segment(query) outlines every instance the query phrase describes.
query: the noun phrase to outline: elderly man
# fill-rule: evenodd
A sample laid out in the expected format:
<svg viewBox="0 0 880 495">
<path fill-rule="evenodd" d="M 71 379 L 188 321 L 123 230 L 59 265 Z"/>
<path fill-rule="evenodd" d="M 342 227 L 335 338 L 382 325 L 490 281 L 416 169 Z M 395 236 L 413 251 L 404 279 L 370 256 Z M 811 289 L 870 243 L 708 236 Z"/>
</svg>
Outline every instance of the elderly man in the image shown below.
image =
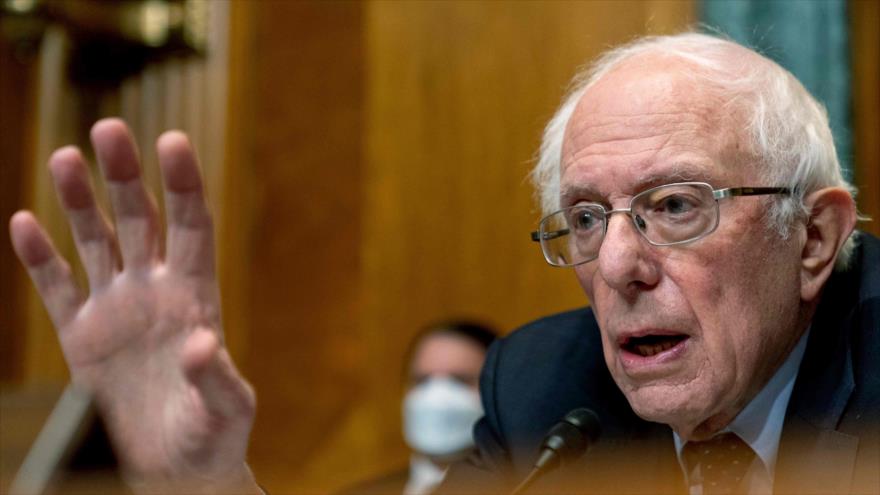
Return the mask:
<svg viewBox="0 0 880 495">
<path fill-rule="evenodd" d="M 880 388 L 875 361 L 880 355 L 880 242 L 866 235 L 851 237 L 856 217 L 850 186 L 841 177 L 825 113 L 791 75 L 767 59 L 733 43 L 698 34 L 643 39 L 605 54 L 584 76 L 548 126 L 535 174 L 547 215 L 534 235 L 551 265 L 572 266 L 593 308 L 555 316 L 530 324 L 492 347 L 480 381 L 486 415 L 474 429 L 479 455 L 452 475 L 451 489 L 505 491 L 529 472 L 544 433 L 572 408 L 586 406 L 598 413 L 603 437 L 587 455 L 536 481 L 533 491 L 729 493 L 878 492 Z M 168 202 L 167 255 L 160 260 L 155 207 L 141 184 L 133 143 L 122 123 L 110 120 L 97 123 L 91 135 L 117 213 L 115 233 L 95 206 L 82 157 L 74 148 L 58 150 L 49 161 L 91 283 L 88 299 L 75 286 L 67 268 L 29 213 L 17 213 L 10 222 L 14 245 L 42 295 L 56 325 L 74 379 L 94 389 L 131 479 L 154 488 L 245 491 L 256 489 L 243 458 L 253 414 L 253 393 L 235 370 L 221 344 L 211 231 L 194 157 L 184 136 L 172 131 L 157 142 Z"/>
<path fill-rule="evenodd" d="M 480 384 L 487 414 L 475 431 L 484 467 L 512 465 L 515 480 L 528 474 L 544 433 L 569 410 L 584 405 L 598 412 L 606 438 L 580 463 L 550 480 L 574 491 L 635 492 L 750 493 L 880 492 L 880 437 L 880 388 L 875 361 L 880 354 L 880 243 L 868 236 L 850 237 L 856 218 L 850 187 L 841 176 L 825 112 L 789 73 L 765 58 L 736 44 L 700 34 L 642 39 L 607 53 L 585 74 L 547 127 L 535 176 L 546 214 L 534 236 L 549 264 L 572 267 L 593 308 L 546 318 L 527 326 L 492 348 Z"/>
</svg>

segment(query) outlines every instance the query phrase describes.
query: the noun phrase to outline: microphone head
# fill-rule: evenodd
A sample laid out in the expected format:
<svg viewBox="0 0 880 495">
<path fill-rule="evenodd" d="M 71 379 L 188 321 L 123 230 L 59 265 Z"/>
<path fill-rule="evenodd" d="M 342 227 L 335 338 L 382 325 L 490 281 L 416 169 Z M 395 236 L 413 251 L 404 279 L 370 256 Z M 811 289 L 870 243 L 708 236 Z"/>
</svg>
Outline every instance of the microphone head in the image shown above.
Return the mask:
<svg viewBox="0 0 880 495">
<path fill-rule="evenodd" d="M 599 438 L 600 426 L 598 416 L 588 408 L 580 408 L 571 411 L 558 423 L 552 427 L 544 439 L 542 446 L 542 454 L 539 458 L 539 464 L 543 465 L 547 463 L 554 464 L 558 462 L 565 463 L 578 459 L 585 453 L 589 446 Z"/>
<path fill-rule="evenodd" d="M 586 437 L 588 444 L 594 443 L 598 440 L 601 428 L 598 416 L 591 410 L 587 408 L 580 408 L 570 411 L 562 420 L 573 425 Z"/>
</svg>

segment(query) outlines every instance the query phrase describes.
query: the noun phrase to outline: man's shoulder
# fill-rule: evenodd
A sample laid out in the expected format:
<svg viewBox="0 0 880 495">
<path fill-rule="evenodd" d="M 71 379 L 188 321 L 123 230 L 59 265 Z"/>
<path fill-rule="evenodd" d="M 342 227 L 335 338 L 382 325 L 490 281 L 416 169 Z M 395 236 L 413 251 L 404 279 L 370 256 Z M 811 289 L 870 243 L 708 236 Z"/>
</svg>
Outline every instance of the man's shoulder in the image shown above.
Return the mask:
<svg viewBox="0 0 880 495">
<path fill-rule="evenodd" d="M 856 242 L 856 247 L 850 264 L 845 270 L 835 270 L 823 290 L 820 302 L 813 320 L 814 333 L 825 334 L 811 338 L 811 342 L 823 341 L 823 346 L 828 346 L 827 340 L 834 340 L 845 346 L 856 346 L 863 351 L 880 352 L 880 286 L 880 239 L 864 232 L 859 232 Z"/>
<path fill-rule="evenodd" d="M 835 272 L 824 289 L 819 306 L 813 319 L 807 349 L 800 367 L 796 384 L 789 403 L 787 417 L 798 416 L 818 430 L 837 431 L 857 437 L 876 429 L 880 421 L 880 317 L 880 240 L 868 234 L 860 233 L 852 261 L 848 269 Z"/>
<path fill-rule="evenodd" d="M 592 383 L 611 380 L 603 358 L 600 333 L 591 309 L 586 307 L 545 317 L 531 322 L 517 329 L 496 343 L 489 365 L 493 367 L 496 388 L 503 393 L 509 390 L 520 395 L 526 393 L 526 399 L 541 399 L 543 389 L 551 394 L 564 391 L 569 394 L 580 391 L 586 386 L 588 392 Z"/>
<path fill-rule="evenodd" d="M 779 449 L 776 483 L 788 492 L 857 492 L 876 493 L 880 432 L 880 377 L 878 364 L 880 357 L 880 239 L 860 232 L 851 265 L 846 269 L 835 271 L 825 287 L 811 327 L 808 344 L 788 406 L 785 425 Z"/>
<path fill-rule="evenodd" d="M 877 375 L 877 359 L 880 358 L 880 239 L 868 233 L 860 232 L 857 238 L 857 246 L 848 269 L 835 272 L 824 289 L 813 323 L 816 333 L 824 333 L 810 340 L 821 344 L 826 353 L 832 344 L 844 350 L 852 350 L 855 354 L 857 376 L 860 370 L 865 371 L 864 375 Z M 876 376 L 873 383 L 876 388 L 878 384 Z"/>
<path fill-rule="evenodd" d="M 850 405 L 853 410 L 860 410 L 860 414 L 871 417 L 874 422 L 880 421 L 880 239 L 866 233 L 860 233 L 858 240 L 857 258 L 853 270 L 858 273 L 858 293 L 854 297 L 855 303 L 846 318 L 846 322 L 850 327 L 850 343 L 852 350 L 852 371 L 855 383 L 855 392 Z"/>
<path fill-rule="evenodd" d="M 858 266 L 860 270 L 863 281 L 862 286 L 861 297 L 863 300 L 880 298 L 880 239 L 870 234 L 861 232 L 857 240 L 858 244 L 857 257 L 858 255 Z"/>
<path fill-rule="evenodd" d="M 575 344 L 600 344 L 598 325 L 590 307 L 583 307 L 540 318 L 523 325 L 499 341 L 507 353 L 519 351 L 527 352 L 548 350 L 563 349 Z"/>
<path fill-rule="evenodd" d="M 614 436 L 630 429 L 636 419 L 624 397 L 613 381 L 604 360 L 599 329 L 591 309 L 581 308 L 536 320 L 521 327 L 493 345 L 484 368 L 482 384 L 483 398 L 497 436 L 515 451 L 511 452 L 515 466 L 524 459 L 515 447 L 525 447 L 526 457 L 535 452 L 538 444 L 548 429 L 572 409 L 583 407 L 591 408 L 599 415 L 603 428 L 603 435 Z"/>
</svg>

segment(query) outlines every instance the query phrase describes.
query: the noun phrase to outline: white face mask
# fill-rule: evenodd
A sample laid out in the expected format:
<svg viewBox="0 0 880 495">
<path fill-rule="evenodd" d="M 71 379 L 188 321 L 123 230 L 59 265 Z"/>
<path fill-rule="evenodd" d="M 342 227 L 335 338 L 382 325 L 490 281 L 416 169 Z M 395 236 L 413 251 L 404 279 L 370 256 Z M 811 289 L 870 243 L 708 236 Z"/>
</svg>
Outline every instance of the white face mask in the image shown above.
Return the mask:
<svg viewBox="0 0 880 495">
<path fill-rule="evenodd" d="M 410 390 L 403 401 L 404 435 L 407 444 L 413 449 L 426 455 L 443 456 L 454 454 L 473 446 L 472 427 L 483 414 L 483 411 L 478 393 L 466 386 L 449 378 L 442 377 L 429 379 Z"/>
</svg>

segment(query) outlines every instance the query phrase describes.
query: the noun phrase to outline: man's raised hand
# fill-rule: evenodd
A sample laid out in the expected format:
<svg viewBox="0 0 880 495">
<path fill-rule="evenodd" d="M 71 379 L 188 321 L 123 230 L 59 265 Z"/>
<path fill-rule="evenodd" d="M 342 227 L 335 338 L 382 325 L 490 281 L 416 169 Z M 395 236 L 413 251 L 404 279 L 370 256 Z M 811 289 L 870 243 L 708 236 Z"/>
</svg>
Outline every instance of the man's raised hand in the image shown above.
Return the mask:
<svg viewBox="0 0 880 495">
<path fill-rule="evenodd" d="M 104 119 L 92 127 L 91 138 L 116 221 L 112 224 L 97 206 L 84 157 L 75 147 L 60 148 L 50 158 L 49 165 L 58 196 L 67 216 L 89 284 L 88 294 L 76 284 L 68 264 L 59 255 L 31 212 L 19 211 L 10 219 L 10 234 L 15 250 L 37 288 L 55 326 L 73 381 L 88 388 L 95 396 L 129 480 L 146 490 L 223 491 L 239 492 L 256 488 L 244 460 L 255 407 L 254 393 L 235 368 L 223 345 L 219 292 L 215 274 L 213 228 L 195 155 L 185 134 L 175 131 L 165 132 L 156 143 L 163 180 L 167 227 L 164 238 L 154 198 L 142 182 L 137 148 L 126 125 L 118 119 Z"/>
</svg>

